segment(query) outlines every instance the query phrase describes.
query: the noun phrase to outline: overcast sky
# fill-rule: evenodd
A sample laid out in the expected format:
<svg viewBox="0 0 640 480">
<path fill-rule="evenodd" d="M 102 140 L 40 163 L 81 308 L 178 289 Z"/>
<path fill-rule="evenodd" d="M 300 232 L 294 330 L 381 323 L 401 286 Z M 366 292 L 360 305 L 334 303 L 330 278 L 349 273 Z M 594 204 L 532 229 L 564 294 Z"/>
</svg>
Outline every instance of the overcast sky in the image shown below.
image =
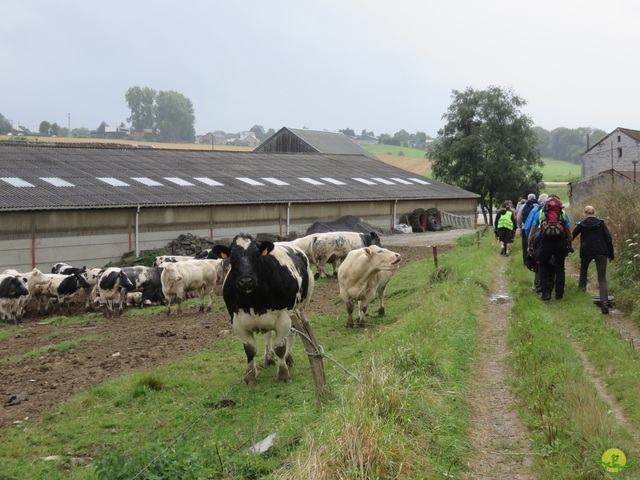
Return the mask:
<svg viewBox="0 0 640 480">
<path fill-rule="evenodd" d="M 98 2 L 83 0 L 11 0 L 3 3 L 0 24 L 0 114 L 36 132 L 43 119 L 64 126 L 81 127 L 96 129 L 102 121 L 116 127 L 129 116 L 124 94 L 132 85 L 179 92 L 192 101 L 196 118 L 196 135 L 220 129 L 228 133 L 247 130 L 256 125 L 277 130 L 283 126 L 333 131 L 346 128 L 393 134 L 401 129 L 436 136 L 451 101 L 452 91 L 493 86 L 509 88 L 528 102 L 523 111 L 532 117 L 534 124 L 545 129 L 591 127 L 610 131 L 618 127 L 640 129 L 640 69 L 636 51 L 640 42 L 640 3 L 635 0 L 439 0 L 325 0 L 217 1 L 115 0 Z"/>
</svg>

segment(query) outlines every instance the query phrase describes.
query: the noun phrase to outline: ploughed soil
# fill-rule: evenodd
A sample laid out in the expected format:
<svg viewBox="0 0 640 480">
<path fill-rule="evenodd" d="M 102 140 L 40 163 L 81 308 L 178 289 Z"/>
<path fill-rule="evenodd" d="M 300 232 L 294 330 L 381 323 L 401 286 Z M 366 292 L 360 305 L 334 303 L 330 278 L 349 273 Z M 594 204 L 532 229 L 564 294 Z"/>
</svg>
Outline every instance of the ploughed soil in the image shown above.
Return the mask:
<svg viewBox="0 0 640 480">
<path fill-rule="evenodd" d="M 189 356 L 208 347 L 215 338 L 232 334 L 228 313 L 201 313 L 197 306 L 183 309 L 182 315 L 177 315 L 175 306 L 168 317 L 165 309 L 155 315 L 130 317 L 126 314 L 106 320 L 101 313 L 86 316 L 86 322 L 60 326 L 48 323 L 52 318 L 29 311 L 17 329 L 5 324 L 0 325 L 0 332 L 11 330 L 12 334 L 0 340 L 0 358 L 2 373 L 0 377 L 0 429 L 27 418 L 31 421 L 39 421 L 51 410 L 79 391 L 136 371 L 153 369 L 169 361 Z M 432 249 L 425 246 L 424 236 L 431 237 L 430 233 L 399 235 L 393 237 L 404 237 L 394 242 L 406 245 L 386 245 L 383 237 L 383 245 L 402 254 L 403 264 L 432 255 Z M 307 314 L 312 318 L 314 313 L 339 308 L 335 301 L 338 294 L 337 279 L 317 283 Z M 72 308 L 71 316 L 84 316 L 84 300 L 80 297 Z M 78 342 L 73 348 L 64 350 L 65 342 Z M 223 302 L 220 286 L 215 302 Z M 445 243 L 439 251 L 450 248 Z"/>
</svg>

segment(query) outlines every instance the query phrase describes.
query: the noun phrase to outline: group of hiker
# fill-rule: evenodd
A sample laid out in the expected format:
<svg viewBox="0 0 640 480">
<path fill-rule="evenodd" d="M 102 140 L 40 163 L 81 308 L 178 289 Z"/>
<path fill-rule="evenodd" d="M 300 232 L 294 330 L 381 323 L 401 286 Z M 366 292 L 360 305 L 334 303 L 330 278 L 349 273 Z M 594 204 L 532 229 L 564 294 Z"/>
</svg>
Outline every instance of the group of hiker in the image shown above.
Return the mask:
<svg viewBox="0 0 640 480">
<path fill-rule="evenodd" d="M 500 243 L 500 254 L 509 258 L 517 231 L 522 242 L 522 257 L 524 265 L 534 272 L 533 291 L 540 294 L 540 300 L 550 301 L 555 291 L 555 300 L 562 300 L 565 292 L 565 260 L 567 255 L 574 251 L 571 242 L 580 235 L 580 264 L 579 289 L 586 291 L 588 267 L 593 260 L 596 265 L 600 305 L 602 314 L 608 314 L 610 305 L 606 277 L 607 260 L 612 261 L 614 257 L 613 240 L 604 220 L 597 218 L 594 206 L 586 205 L 583 210 L 584 220 L 577 222 L 572 231 L 569 216 L 557 195 L 540 194 L 538 198 L 532 193 L 526 198 L 520 198 L 515 208 L 510 200 L 503 202 L 495 217 L 494 232 Z"/>
</svg>

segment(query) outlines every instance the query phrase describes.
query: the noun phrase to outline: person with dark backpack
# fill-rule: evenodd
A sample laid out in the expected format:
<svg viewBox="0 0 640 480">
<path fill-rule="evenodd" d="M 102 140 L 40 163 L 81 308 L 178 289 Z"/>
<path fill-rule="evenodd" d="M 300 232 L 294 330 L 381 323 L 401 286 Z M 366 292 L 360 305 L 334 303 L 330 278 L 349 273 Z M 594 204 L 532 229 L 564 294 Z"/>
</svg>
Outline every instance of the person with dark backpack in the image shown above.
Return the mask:
<svg viewBox="0 0 640 480">
<path fill-rule="evenodd" d="M 529 251 L 532 251 L 532 247 L 534 236 L 537 230 L 540 230 L 541 245 L 539 257 L 539 266 L 541 285 L 541 300 L 546 301 L 550 300 L 552 287 L 550 280 L 552 270 L 555 270 L 555 300 L 560 300 L 564 297 L 565 283 L 565 260 L 572 243 L 572 235 L 569 217 L 557 195 L 552 194 L 547 199 L 544 205 L 540 210 L 538 218 L 534 220 L 528 237 Z"/>
<path fill-rule="evenodd" d="M 614 250 L 612 237 L 603 219 L 598 219 L 595 215 L 595 210 L 593 206 L 587 205 L 584 209 L 584 221 L 578 222 L 572 233 L 573 237 L 581 235 L 580 244 L 580 265 L 579 288 L 584 291 L 586 291 L 588 267 L 592 260 L 594 261 L 596 266 L 599 291 L 601 312 L 604 314 L 609 314 L 609 304 L 607 282 L 606 278 L 607 260 L 614 261 Z"/>
</svg>

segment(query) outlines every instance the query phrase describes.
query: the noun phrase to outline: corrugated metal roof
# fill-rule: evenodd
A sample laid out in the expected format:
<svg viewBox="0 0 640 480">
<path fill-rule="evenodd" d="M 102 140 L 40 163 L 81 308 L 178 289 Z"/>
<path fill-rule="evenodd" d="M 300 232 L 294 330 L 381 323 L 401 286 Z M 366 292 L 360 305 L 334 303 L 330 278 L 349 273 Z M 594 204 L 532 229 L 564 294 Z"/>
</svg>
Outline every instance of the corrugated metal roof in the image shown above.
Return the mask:
<svg viewBox="0 0 640 480">
<path fill-rule="evenodd" d="M 377 161 L 381 161 L 349 137 L 340 132 L 332 132 L 284 127 L 266 140 L 254 150 L 261 151 L 263 146 L 275 141 L 276 137 L 283 135 L 288 132 L 298 137 L 313 149 L 319 153 L 364 155 Z"/>
<path fill-rule="evenodd" d="M 361 155 L 198 151 L 187 150 L 87 148 L 48 146 L 4 146 L 0 147 L 0 211 L 100 208 L 115 208 L 139 206 L 218 205 L 272 203 L 305 203 L 412 199 L 475 198 L 479 196 L 465 190 L 426 178 Z M 60 186 L 65 182 L 72 186 Z"/>
</svg>

